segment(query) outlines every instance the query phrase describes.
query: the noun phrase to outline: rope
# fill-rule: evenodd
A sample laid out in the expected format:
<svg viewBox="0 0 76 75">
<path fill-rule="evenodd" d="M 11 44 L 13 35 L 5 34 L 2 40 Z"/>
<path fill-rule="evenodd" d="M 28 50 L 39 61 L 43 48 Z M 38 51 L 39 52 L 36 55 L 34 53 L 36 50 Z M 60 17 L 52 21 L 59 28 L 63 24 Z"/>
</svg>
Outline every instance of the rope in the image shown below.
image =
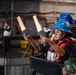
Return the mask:
<svg viewBox="0 0 76 75">
<path fill-rule="evenodd" d="M 28 46 L 21 59 L 20 62 L 21 63 L 27 52 L 30 46 L 32 45 L 33 48 L 38 51 L 33 44 L 29 42 L 29 45 Z"/>
<path fill-rule="evenodd" d="M 27 52 L 31 44 L 28 45 L 28 46 L 21 59 L 20 62 L 21 63 Z"/>
</svg>

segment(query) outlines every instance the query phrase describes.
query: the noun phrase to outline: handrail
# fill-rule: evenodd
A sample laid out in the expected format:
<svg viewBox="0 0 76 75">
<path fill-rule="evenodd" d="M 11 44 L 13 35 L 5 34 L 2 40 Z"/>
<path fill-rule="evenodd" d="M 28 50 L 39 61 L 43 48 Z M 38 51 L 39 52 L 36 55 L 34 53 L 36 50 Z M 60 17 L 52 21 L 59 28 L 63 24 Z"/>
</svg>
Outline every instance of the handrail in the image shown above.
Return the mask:
<svg viewBox="0 0 76 75">
<path fill-rule="evenodd" d="M 0 66 L 18 66 L 29 65 L 29 63 L 24 63 L 26 64 L 3 64 L 1 65 L 0 63 Z"/>
</svg>

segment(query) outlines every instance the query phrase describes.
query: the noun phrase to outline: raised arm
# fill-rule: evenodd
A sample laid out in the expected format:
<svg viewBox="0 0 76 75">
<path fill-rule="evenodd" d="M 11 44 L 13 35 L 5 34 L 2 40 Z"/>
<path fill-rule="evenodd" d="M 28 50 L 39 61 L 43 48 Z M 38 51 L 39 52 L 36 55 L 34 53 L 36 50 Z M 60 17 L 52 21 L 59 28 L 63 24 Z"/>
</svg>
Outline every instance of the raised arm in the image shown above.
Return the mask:
<svg viewBox="0 0 76 75">
<path fill-rule="evenodd" d="M 41 42 L 43 43 L 47 43 L 51 46 L 53 47 L 54 51 L 55 51 L 61 55 L 62 56 L 64 56 L 65 52 L 65 50 L 64 49 L 59 47 L 58 45 L 53 42 L 48 38 L 44 36 L 39 37 L 41 38 Z"/>
<path fill-rule="evenodd" d="M 30 35 L 26 36 L 23 35 L 23 36 L 26 41 L 29 40 L 34 46 L 38 51 L 40 47 L 39 43 L 36 42 L 38 41 L 35 41 Z"/>
</svg>

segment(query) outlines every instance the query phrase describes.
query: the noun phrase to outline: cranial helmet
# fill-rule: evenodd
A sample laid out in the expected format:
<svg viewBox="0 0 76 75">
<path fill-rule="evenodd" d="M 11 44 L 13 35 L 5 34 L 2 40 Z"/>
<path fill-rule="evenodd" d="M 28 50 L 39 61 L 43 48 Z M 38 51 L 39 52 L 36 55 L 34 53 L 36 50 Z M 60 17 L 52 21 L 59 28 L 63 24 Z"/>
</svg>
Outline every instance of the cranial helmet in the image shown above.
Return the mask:
<svg viewBox="0 0 76 75">
<path fill-rule="evenodd" d="M 76 20 L 73 20 L 71 26 L 75 26 L 76 28 Z"/>
<path fill-rule="evenodd" d="M 68 23 L 69 21 L 71 25 L 73 19 L 71 15 L 69 13 L 65 12 L 64 12 L 62 13 L 61 13 L 59 18 L 57 19 L 63 19 L 68 21 Z"/>
<path fill-rule="evenodd" d="M 55 25 L 54 24 L 54 29 L 60 30 L 64 32 L 72 33 L 70 27 L 70 23 L 68 21 L 61 19 L 59 21 L 58 19 L 58 23 L 57 21 Z"/>
</svg>

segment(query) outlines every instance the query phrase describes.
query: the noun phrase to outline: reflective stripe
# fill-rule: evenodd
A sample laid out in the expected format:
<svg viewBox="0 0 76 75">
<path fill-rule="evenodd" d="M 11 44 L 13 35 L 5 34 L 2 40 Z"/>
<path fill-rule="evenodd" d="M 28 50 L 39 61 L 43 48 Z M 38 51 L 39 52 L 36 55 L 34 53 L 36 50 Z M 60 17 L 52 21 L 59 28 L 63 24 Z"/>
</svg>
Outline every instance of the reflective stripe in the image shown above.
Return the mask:
<svg viewBox="0 0 76 75">
<path fill-rule="evenodd" d="M 48 51 L 47 56 L 47 60 L 49 60 L 54 61 L 55 59 L 55 52 Z"/>
</svg>

